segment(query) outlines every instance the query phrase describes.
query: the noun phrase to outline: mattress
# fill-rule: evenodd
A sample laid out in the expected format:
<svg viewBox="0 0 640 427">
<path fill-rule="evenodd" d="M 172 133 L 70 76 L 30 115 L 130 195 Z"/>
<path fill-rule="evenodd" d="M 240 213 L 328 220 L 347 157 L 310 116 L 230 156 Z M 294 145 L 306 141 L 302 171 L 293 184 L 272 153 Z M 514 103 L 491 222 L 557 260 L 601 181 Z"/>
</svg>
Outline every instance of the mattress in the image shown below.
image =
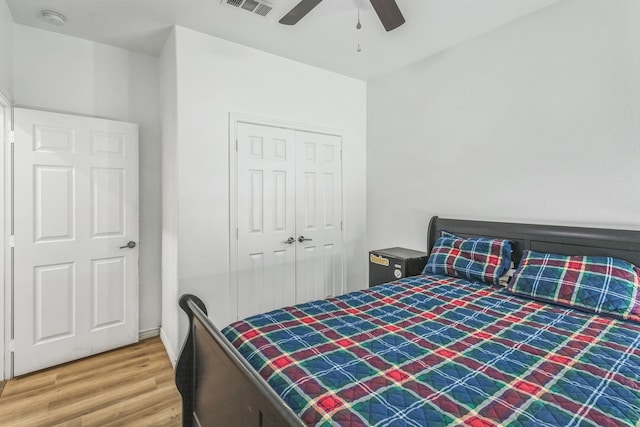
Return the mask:
<svg viewBox="0 0 640 427">
<path fill-rule="evenodd" d="M 505 289 L 443 276 L 418 276 L 333 298 L 297 305 L 254 316 L 230 325 L 221 331 L 306 425 L 440 426 L 457 425 L 480 426 L 506 425 L 517 426 L 597 426 L 640 425 L 640 325 L 521 298 L 508 293 Z"/>
</svg>

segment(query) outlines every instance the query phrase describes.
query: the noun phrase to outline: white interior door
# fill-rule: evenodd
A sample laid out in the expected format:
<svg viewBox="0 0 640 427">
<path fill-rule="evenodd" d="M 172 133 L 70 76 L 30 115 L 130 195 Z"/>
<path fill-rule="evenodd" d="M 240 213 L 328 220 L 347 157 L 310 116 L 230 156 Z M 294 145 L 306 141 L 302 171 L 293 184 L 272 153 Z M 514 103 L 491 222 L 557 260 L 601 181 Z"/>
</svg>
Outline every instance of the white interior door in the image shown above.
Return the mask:
<svg viewBox="0 0 640 427">
<path fill-rule="evenodd" d="M 237 256 L 238 298 L 237 317 L 242 318 L 295 303 L 295 256 L 296 244 L 293 239 L 295 234 L 295 183 L 294 130 L 240 123 L 237 128 L 238 212 L 238 252 Z"/>
<path fill-rule="evenodd" d="M 341 138 L 282 128 L 238 122 L 237 127 L 237 255 L 237 319 L 278 308 L 342 293 L 342 274 Z"/>
<path fill-rule="evenodd" d="M 14 258 L 14 375 L 20 375 L 135 342 L 138 338 L 138 126 L 134 124 L 23 109 L 15 109 L 14 226 L 15 241 Z M 137 246 L 122 248 L 132 241 Z"/>
<path fill-rule="evenodd" d="M 343 284 L 342 259 L 342 208 L 341 137 L 305 132 L 296 132 L 296 236 L 297 240 L 296 259 L 296 303 L 325 298 L 342 293 Z"/>
</svg>

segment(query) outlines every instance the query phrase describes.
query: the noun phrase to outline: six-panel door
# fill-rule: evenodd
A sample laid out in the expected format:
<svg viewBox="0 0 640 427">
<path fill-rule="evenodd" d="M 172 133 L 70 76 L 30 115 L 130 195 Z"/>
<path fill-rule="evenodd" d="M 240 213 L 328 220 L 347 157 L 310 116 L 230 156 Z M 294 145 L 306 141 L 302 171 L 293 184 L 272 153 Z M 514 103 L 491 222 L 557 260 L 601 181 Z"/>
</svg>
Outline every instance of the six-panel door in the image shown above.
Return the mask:
<svg viewBox="0 0 640 427">
<path fill-rule="evenodd" d="M 14 109 L 15 143 L 14 172 L 14 347 L 14 374 L 19 375 L 136 342 L 138 337 L 138 128 L 135 124 L 23 109 Z M 136 248 L 125 247 L 129 241 L 136 243 Z"/>
<path fill-rule="evenodd" d="M 296 264 L 296 302 L 300 303 L 325 298 L 342 293 L 342 237 L 341 146 L 341 137 L 305 132 L 296 132 L 296 231 L 297 235 Z"/>
<path fill-rule="evenodd" d="M 237 269 L 238 285 L 237 292 L 238 298 L 237 317 L 241 318 L 295 303 L 295 261 L 296 247 L 294 239 L 295 229 L 295 133 L 290 130 L 242 123 L 238 125 L 238 151 L 237 155 L 238 169 L 238 252 Z"/>
</svg>

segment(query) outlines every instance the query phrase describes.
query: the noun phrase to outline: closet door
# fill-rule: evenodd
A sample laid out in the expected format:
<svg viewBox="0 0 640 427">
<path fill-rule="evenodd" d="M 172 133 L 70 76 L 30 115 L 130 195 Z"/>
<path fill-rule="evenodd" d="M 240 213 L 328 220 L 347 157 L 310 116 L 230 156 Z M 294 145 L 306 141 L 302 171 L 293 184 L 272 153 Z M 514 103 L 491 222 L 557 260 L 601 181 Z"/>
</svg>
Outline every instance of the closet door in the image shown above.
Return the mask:
<svg viewBox="0 0 640 427">
<path fill-rule="evenodd" d="M 235 318 L 239 319 L 278 308 L 343 293 L 342 238 L 341 141 L 339 137 L 245 123 L 237 123 L 237 251 L 236 255 L 237 265 L 237 309 Z"/>
<path fill-rule="evenodd" d="M 238 202 L 237 305 L 237 319 L 295 303 L 295 253 L 296 249 L 295 232 L 295 160 L 294 151 L 295 131 L 243 123 L 237 123 L 237 198 Z"/>
<path fill-rule="evenodd" d="M 296 132 L 296 291 L 296 303 L 325 298 L 342 293 L 343 287 L 342 244 L 341 137 L 305 132 Z"/>
</svg>

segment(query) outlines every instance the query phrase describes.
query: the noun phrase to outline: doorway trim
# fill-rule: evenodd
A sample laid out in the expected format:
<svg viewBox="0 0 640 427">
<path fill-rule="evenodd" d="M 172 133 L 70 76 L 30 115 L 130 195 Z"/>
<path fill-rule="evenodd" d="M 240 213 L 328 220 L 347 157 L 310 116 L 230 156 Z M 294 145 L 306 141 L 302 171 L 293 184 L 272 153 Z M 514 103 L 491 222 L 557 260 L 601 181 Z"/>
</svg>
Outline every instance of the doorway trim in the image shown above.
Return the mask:
<svg viewBox="0 0 640 427">
<path fill-rule="evenodd" d="M 0 247 L 0 275 L 3 285 L 0 294 L 0 306 L 1 310 L 0 321 L 0 381 L 12 378 L 11 348 L 9 344 L 12 338 L 12 322 L 13 308 L 11 303 L 12 299 L 11 278 L 11 247 L 10 240 L 12 233 L 11 220 L 12 216 L 11 212 L 12 206 L 11 172 L 12 164 L 11 160 L 12 144 L 9 136 L 13 129 L 13 116 L 12 103 L 0 92 L 0 120 L 0 140 L 3 146 L 0 152 L 0 198 L 3 207 L 0 211 L 0 225 L 2 229 L 3 243 Z"/>
<path fill-rule="evenodd" d="M 237 306 L 238 273 L 237 275 L 238 249 L 238 178 L 237 157 L 238 123 L 272 127 L 339 137 L 341 141 L 341 154 L 343 148 L 345 131 L 340 129 L 326 127 L 252 115 L 240 113 L 230 112 L 229 117 L 229 245 L 229 301 L 226 324 L 236 321 L 235 310 Z M 344 249 L 344 234 L 347 226 L 344 213 L 344 166 L 342 160 L 340 166 L 342 176 L 341 185 L 341 217 L 343 221 L 343 227 L 341 237 Z M 341 255 L 342 261 L 342 288 L 340 294 L 344 293 L 348 267 L 345 261 L 346 250 L 343 250 Z"/>
</svg>

